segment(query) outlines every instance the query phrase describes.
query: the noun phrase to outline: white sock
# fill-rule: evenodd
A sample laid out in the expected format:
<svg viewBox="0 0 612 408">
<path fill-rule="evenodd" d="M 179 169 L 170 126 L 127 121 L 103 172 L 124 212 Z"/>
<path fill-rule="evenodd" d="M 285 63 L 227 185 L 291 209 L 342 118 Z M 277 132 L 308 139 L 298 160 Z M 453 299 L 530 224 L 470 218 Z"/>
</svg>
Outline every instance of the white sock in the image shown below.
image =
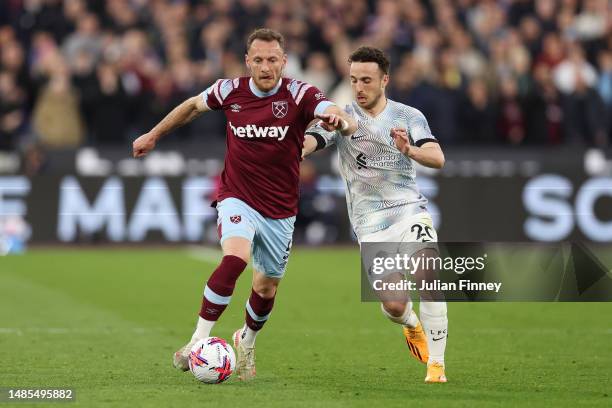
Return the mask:
<svg viewBox="0 0 612 408">
<path fill-rule="evenodd" d="M 388 313 L 384 308 L 383 304 L 381 302 L 381 309 L 384 315 L 390 320 L 395 323 L 397 323 L 407 327 L 414 328 L 418 324 L 419 320 L 416 314 L 412 309 L 412 303 L 413 302 L 409 301 L 404 312 L 401 316 L 393 316 Z"/>
<path fill-rule="evenodd" d="M 216 321 L 210 321 L 203 318 L 199 316 L 195 331 L 194 331 L 192 338 L 192 341 L 202 339 L 208 337 L 210 337 L 210 333 L 214 325 L 215 325 Z"/>
<path fill-rule="evenodd" d="M 244 347 L 250 348 L 254 347 L 255 342 L 258 331 L 253 330 L 246 325 L 245 325 L 242 332 L 241 342 L 246 346 Z"/>
<path fill-rule="evenodd" d="M 421 321 L 426 334 L 429 352 L 429 357 L 428 364 L 435 362 L 444 364 L 444 355 L 446 346 L 448 329 L 447 308 L 446 302 L 435 302 L 421 301 L 419 309 Z"/>
</svg>

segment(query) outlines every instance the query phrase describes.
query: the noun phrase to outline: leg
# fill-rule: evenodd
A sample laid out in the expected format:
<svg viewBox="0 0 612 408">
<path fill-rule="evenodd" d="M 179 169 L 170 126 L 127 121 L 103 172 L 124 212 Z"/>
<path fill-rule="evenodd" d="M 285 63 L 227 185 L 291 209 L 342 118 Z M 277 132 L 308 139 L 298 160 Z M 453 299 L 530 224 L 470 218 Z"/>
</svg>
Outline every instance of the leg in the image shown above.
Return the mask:
<svg viewBox="0 0 612 408">
<path fill-rule="evenodd" d="M 420 317 L 426 331 L 427 335 L 430 354 L 428 364 L 439 363 L 444 365 L 444 356 L 448 329 L 447 306 L 445 301 L 429 301 L 421 299 L 419 310 Z"/>
<path fill-rule="evenodd" d="M 412 302 L 409 300 L 408 302 L 394 301 L 385 301 L 381 302 L 381 308 L 384 315 L 392 322 L 413 328 L 419 323 L 418 319 L 412 308 Z"/>
<path fill-rule="evenodd" d="M 262 329 L 272 310 L 278 286 L 280 282 L 280 278 L 267 277 L 264 273 L 254 270 L 252 292 L 246 306 L 246 314 L 245 318 L 246 322 L 243 339 L 247 347 L 252 347 L 254 343 L 257 332 Z"/>
<path fill-rule="evenodd" d="M 440 291 L 425 290 L 420 292 L 420 306 L 419 308 L 420 318 L 427 335 L 429 354 L 428 365 L 436 363 L 444 366 L 444 354 L 445 350 L 448 325 L 446 302 L 444 300 L 444 294 Z M 435 269 L 421 268 L 416 272 L 415 276 L 418 281 L 417 285 L 421 286 L 423 281 L 427 282 L 431 282 L 438 279 L 437 271 Z M 438 256 L 438 252 L 432 249 L 424 249 L 418 253 L 425 259 L 436 259 Z"/>
<path fill-rule="evenodd" d="M 444 351 L 446 343 L 447 322 L 446 315 L 446 305 L 440 292 L 430 292 L 420 293 L 420 316 L 426 339 L 428 352 L 427 365 L 427 375 L 424 382 L 432 383 L 442 383 L 447 381 L 444 370 Z M 413 257 L 422 257 L 422 259 L 436 259 L 440 256 L 436 245 L 431 246 L 431 244 L 437 242 L 437 235 L 430 216 L 426 214 L 420 214 L 415 217 L 410 228 L 410 232 L 417 232 L 416 236 L 406 236 L 403 242 L 414 242 Z M 437 272 L 433 266 L 435 262 L 426 262 L 415 272 L 414 277 L 419 288 L 422 281 L 431 281 L 437 278 Z"/>
<path fill-rule="evenodd" d="M 223 258 L 220 264 L 210 277 L 205 287 L 197 328 L 193 335 L 193 339 L 208 337 L 212 328 L 230 302 L 237 280 L 249 261 L 251 252 L 251 244 L 254 238 L 256 221 L 258 214 L 245 203 L 237 199 L 229 198 L 218 204 L 218 225 L 221 245 L 223 252 Z"/>
<path fill-rule="evenodd" d="M 412 303 L 409 299 L 407 302 L 391 301 L 381 302 L 381 309 L 384 315 L 393 322 L 403 326 L 403 333 L 410 352 L 413 357 L 422 363 L 427 363 L 429 357 L 428 344 L 427 339 L 420 322 L 416 315 L 412 309 Z"/>
<path fill-rule="evenodd" d="M 265 323 L 268 319 L 273 307 L 277 288 L 280 282 L 279 278 L 266 277 L 264 273 L 254 270 L 252 292 L 246 304 L 245 321 L 245 326 L 234 333 L 234 345 L 238 353 L 237 364 L 236 370 L 240 379 L 244 381 L 254 378 L 256 374 L 255 361 L 255 340 L 258 333 L 263 327 Z"/>
<path fill-rule="evenodd" d="M 413 310 L 409 293 L 405 290 L 393 289 L 377 290 L 374 285 L 375 279 L 388 283 L 399 283 L 406 279 L 405 271 L 386 271 L 375 276 L 368 272 L 368 277 L 372 289 L 381 301 L 381 311 L 392 322 L 401 325 L 405 340 L 411 354 L 418 361 L 425 364 L 429 355 L 426 336 L 416 314 Z M 374 257 L 396 255 L 409 254 L 413 248 L 411 243 L 415 238 L 406 235 L 406 231 L 410 234 L 410 226 L 398 225 L 399 232 L 392 228 L 368 235 L 361 242 L 361 249 L 364 262 L 369 265 Z M 398 247 L 392 242 L 407 242 L 407 244 L 402 244 Z"/>
<path fill-rule="evenodd" d="M 447 382 L 444 370 L 444 356 L 446 345 L 448 327 L 447 308 L 443 293 L 438 291 L 422 291 L 420 294 L 420 308 L 419 306 L 420 317 L 426 334 L 429 352 L 428 365 L 428 371 L 424 382 L 433 383 L 442 383 Z M 436 269 L 422 269 L 417 272 L 420 280 L 431 281 L 438 279 Z M 424 251 L 427 258 L 432 257 L 434 258 L 438 256 L 437 252 L 429 249 Z"/>
<path fill-rule="evenodd" d="M 251 242 L 245 238 L 239 237 L 232 237 L 225 240 L 222 245 L 223 253 L 223 257 L 221 263 L 215 270 L 208 280 L 206 284 L 197 326 L 192 338 L 194 340 L 209 337 L 212 328 L 223 312 L 229 303 L 234 290 L 237 279 L 246 267 L 250 257 Z"/>
<path fill-rule="evenodd" d="M 245 320 L 245 326 L 234 333 L 234 345 L 237 351 L 236 371 L 240 380 L 248 380 L 255 377 L 255 340 L 258 333 L 263 327 L 271 313 L 280 280 L 284 274 L 290 251 L 295 217 L 284 219 L 268 219 L 262 217 L 259 223 L 258 233 L 254 240 L 253 249 L 253 267 L 254 271 L 251 295 L 246 303 Z"/>
<path fill-rule="evenodd" d="M 217 208 L 219 213 L 218 220 L 219 233 L 224 256 L 218 266 L 208 279 L 205 287 L 197 324 L 191 340 L 174 354 L 173 361 L 175 367 L 184 371 L 188 370 L 188 355 L 193 344 L 198 340 L 209 336 L 214 325 L 226 308 L 231 299 L 237 280 L 245 268 L 250 258 L 251 244 L 255 230 L 253 224 L 254 210 L 240 200 L 230 198 L 220 202 Z"/>
<path fill-rule="evenodd" d="M 253 274 L 252 291 L 249 299 L 246 304 L 245 325 L 247 336 L 246 344 L 252 344 L 250 340 L 252 334 L 252 342 L 254 342 L 256 332 L 262 329 L 272 310 L 279 283 L 284 275 L 289 256 L 291 246 L 295 216 L 285 219 L 263 219 L 261 223 L 261 233 L 255 238 L 253 248 Z"/>
<path fill-rule="evenodd" d="M 408 293 L 403 290 L 387 290 L 385 291 L 376 291 L 381 301 L 381 309 L 384 315 L 390 320 L 395 323 L 412 328 L 416 327 L 418 323 L 418 319 L 412 309 L 412 302 Z M 394 272 L 382 276 L 382 280 L 386 283 L 398 283 L 406 278 L 402 272 Z"/>
<path fill-rule="evenodd" d="M 446 383 L 447 379 L 445 375 L 444 355 L 446 344 L 448 324 L 446 302 L 440 301 L 436 302 L 421 300 L 420 307 L 420 314 L 427 333 L 428 346 L 430 351 L 427 374 L 425 381 L 427 383 Z"/>
</svg>

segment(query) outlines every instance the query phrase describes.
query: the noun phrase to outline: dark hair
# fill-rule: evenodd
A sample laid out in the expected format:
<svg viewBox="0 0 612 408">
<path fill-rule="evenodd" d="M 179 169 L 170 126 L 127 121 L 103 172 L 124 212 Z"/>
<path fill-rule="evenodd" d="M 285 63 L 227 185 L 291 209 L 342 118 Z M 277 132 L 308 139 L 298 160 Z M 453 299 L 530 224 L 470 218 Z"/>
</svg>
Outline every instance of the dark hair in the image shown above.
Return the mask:
<svg viewBox="0 0 612 408">
<path fill-rule="evenodd" d="M 365 46 L 361 46 L 350 55 L 349 59 L 349 63 L 356 62 L 373 62 L 377 64 L 381 71 L 385 74 L 389 74 L 390 63 L 388 59 L 385 55 L 383 51 L 377 48 L 373 47 Z"/>
<path fill-rule="evenodd" d="M 250 48 L 253 42 L 258 39 L 263 41 L 270 42 L 276 41 L 280 44 L 280 48 L 284 50 L 285 43 L 283 35 L 276 31 L 271 29 L 265 28 L 258 28 L 249 35 L 247 42 L 247 49 L 246 47 L 247 53 Z"/>
</svg>

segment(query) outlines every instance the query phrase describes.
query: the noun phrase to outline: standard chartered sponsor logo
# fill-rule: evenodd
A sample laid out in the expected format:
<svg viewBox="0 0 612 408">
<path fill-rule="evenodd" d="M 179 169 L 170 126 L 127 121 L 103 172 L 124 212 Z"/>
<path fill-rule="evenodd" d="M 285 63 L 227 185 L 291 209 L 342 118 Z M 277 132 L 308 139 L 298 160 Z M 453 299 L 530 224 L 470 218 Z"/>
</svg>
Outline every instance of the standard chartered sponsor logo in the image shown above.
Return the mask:
<svg viewBox="0 0 612 408">
<path fill-rule="evenodd" d="M 377 156 L 369 159 L 369 163 L 372 167 L 383 168 L 402 168 L 407 167 L 407 162 L 402 158 L 401 154 L 386 154 L 388 155 Z"/>
<path fill-rule="evenodd" d="M 275 138 L 279 141 L 282 141 L 286 136 L 288 132 L 289 126 L 279 126 L 261 127 L 253 125 L 239 126 L 234 126 L 230 121 L 229 125 L 233 132 L 237 137 L 244 138 Z"/>
<path fill-rule="evenodd" d="M 381 156 L 371 157 L 367 156 L 363 153 L 359 153 L 356 157 L 356 162 L 359 169 L 371 167 L 377 168 L 381 168 L 404 169 L 410 167 L 406 160 L 399 154 L 390 154 Z"/>
</svg>

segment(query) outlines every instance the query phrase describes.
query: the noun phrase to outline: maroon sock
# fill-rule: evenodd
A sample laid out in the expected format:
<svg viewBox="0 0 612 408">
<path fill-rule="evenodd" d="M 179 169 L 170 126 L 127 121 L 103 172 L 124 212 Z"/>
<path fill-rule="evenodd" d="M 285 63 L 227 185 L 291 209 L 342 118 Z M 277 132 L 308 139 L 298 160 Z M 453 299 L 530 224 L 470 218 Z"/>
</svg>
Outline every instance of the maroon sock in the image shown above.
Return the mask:
<svg viewBox="0 0 612 408">
<path fill-rule="evenodd" d="M 246 305 L 246 323 L 248 327 L 255 331 L 260 330 L 268 319 L 274 304 L 275 297 L 269 298 L 263 298 L 254 291 L 253 290 Z"/>
<path fill-rule="evenodd" d="M 221 262 L 208 280 L 204 292 L 201 308 L 199 315 L 204 319 L 211 321 L 217 321 L 229 303 L 234 290 L 237 279 L 246 267 L 247 263 L 238 256 L 228 255 L 223 257 Z"/>
</svg>

